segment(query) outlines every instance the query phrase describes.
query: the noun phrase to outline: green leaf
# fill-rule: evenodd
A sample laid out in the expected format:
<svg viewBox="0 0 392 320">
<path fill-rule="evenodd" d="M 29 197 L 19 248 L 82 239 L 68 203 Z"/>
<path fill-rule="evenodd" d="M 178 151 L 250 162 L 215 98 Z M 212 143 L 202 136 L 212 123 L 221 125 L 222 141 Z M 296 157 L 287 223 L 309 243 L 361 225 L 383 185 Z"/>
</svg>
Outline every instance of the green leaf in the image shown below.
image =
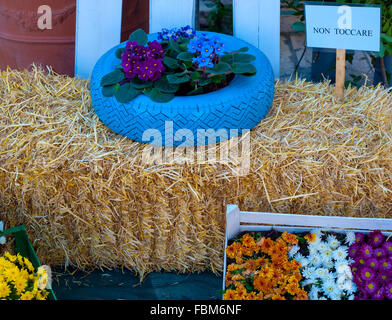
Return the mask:
<svg viewBox="0 0 392 320">
<path fill-rule="evenodd" d="M 249 48 L 247 47 L 243 47 L 239 49 L 234 51 L 230 52 L 230 54 L 242 53 L 250 51 L 249 50 Z"/>
<path fill-rule="evenodd" d="M 218 75 L 211 77 L 212 82 L 216 83 L 217 84 L 221 83 L 224 78 L 225 80 L 226 75 L 224 74 L 220 74 L 222 75 Z"/>
<path fill-rule="evenodd" d="M 178 54 L 177 59 L 180 60 L 184 61 L 193 62 L 194 56 L 194 54 L 189 52 L 180 52 L 182 53 Z"/>
<path fill-rule="evenodd" d="M 162 92 L 167 93 L 174 93 L 178 91 L 179 87 L 179 85 L 177 84 L 173 84 L 169 83 L 167 79 L 164 77 L 161 78 L 155 82 L 154 83 L 154 87 Z"/>
<path fill-rule="evenodd" d="M 131 86 L 129 82 L 126 83 L 122 85 L 121 85 L 115 95 L 118 102 L 123 103 L 127 103 L 129 102 L 138 96 L 141 92 L 141 91 L 136 89 Z"/>
<path fill-rule="evenodd" d="M 192 73 L 191 74 L 190 76 L 192 80 L 199 80 L 201 78 L 201 74 L 197 71 L 196 71 Z"/>
<path fill-rule="evenodd" d="M 392 43 L 392 36 L 388 36 L 387 34 L 383 33 L 381 33 L 381 38 L 387 43 Z"/>
<path fill-rule="evenodd" d="M 141 45 L 145 46 L 148 42 L 148 37 L 146 33 L 141 29 L 138 29 L 130 35 L 129 40 L 130 41 L 135 41 L 140 45 Z"/>
<path fill-rule="evenodd" d="M 152 87 L 153 83 L 150 81 L 145 81 L 141 79 L 134 77 L 136 78 L 131 79 L 130 84 L 133 88 L 138 89 L 143 89 L 147 88 Z"/>
<path fill-rule="evenodd" d="M 199 81 L 198 85 L 201 86 L 205 86 L 211 83 L 212 82 L 211 78 L 206 78 L 208 79 L 204 79 L 200 81 Z"/>
<path fill-rule="evenodd" d="M 170 38 L 169 41 L 169 48 L 177 52 L 181 52 L 181 50 L 178 45 L 178 43 L 174 40 Z"/>
<path fill-rule="evenodd" d="M 236 74 L 255 74 L 257 71 L 256 67 L 254 65 L 246 63 L 234 63 L 231 68 L 232 72 Z"/>
<path fill-rule="evenodd" d="M 115 54 L 118 59 L 121 59 L 121 55 L 126 52 L 125 48 L 120 48 L 116 50 Z"/>
<path fill-rule="evenodd" d="M 204 91 L 202 87 L 198 87 L 198 88 L 191 91 L 186 94 L 189 96 L 195 95 L 202 94 Z"/>
<path fill-rule="evenodd" d="M 169 74 L 171 75 L 167 75 L 167 79 L 169 83 L 174 84 L 179 84 L 184 83 L 190 81 L 190 77 L 188 75 L 174 74 Z"/>
<path fill-rule="evenodd" d="M 120 87 L 120 86 L 117 82 L 117 84 L 109 86 L 104 86 L 102 89 L 102 93 L 104 97 L 110 97 L 114 96 L 116 92 L 117 92 Z"/>
<path fill-rule="evenodd" d="M 207 73 L 218 74 L 224 74 L 230 71 L 230 66 L 229 64 L 224 62 L 220 62 L 214 67 L 206 70 Z"/>
<path fill-rule="evenodd" d="M 296 22 L 292 24 L 291 27 L 292 29 L 296 31 L 301 32 L 305 31 L 305 24 L 301 22 Z"/>
<path fill-rule="evenodd" d="M 113 85 L 120 82 L 125 79 L 124 71 L 117 69 L 116 70 L 104 76 L 101 80 L 101 86 L 106 86 Z"/>
<path fill-rule="evenodd" d="M 220 60 L 221 62 L 225 62 L 231 65 L 232 64 L 234 63 L 234 55 L 232 54 L 225 54 L 227 55 L 223 55 Z"/>
<path fill-rule="evenodd" d="M 152 88 L 154 89 L 149 89 L 144 91 L 145 94 L 152 100 L 156 102 L 164 103 L 169 101 L 173 99 L 175 96 L 174 94 L 170 93 L 164 93 L 157 89 L 158 88 Z"/>
<path fill-rule="evenodd" d="M 172 69 L 176 69 L 180 67 L 180 66 L 179 62 L 175 59 L 168 56 L 165 56 L 163 60 L 164 66 L 165 64 L 168 68 Z"/>
<path fill-rule="evenodd" d="M 238 53 L 233 55 L 233 63 L 249 63 L 257 59 L 256 58 L 256 57 L 252 55 L 248 54 L 247 54 Z"/>
</svg>

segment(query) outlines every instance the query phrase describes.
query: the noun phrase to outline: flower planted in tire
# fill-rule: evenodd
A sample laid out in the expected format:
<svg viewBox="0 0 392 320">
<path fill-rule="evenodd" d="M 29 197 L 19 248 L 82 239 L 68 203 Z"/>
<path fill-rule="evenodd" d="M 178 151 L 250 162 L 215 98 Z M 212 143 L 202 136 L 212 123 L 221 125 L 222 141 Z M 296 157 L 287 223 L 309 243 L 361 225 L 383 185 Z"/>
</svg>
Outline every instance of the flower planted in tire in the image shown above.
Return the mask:
<svg viewBox="0 0 392 320">
<path fill-rule="evenodd" d="M 243 48 L 229 53 L 224 51 L 225 46 L 219 36 L 205 33 L 196 33 L 191 27 L 187 26 L 179 29 L 175 28 L 171 30 L 163 29 L 158 35 L 158 40 L 149 41 L 147 34 L 140 29 L 131 34 L 126 46 L 117 50 L 115 55 L 121 60 L 121 64 L 117 69 L 103 77 L 101 81 L 102 92 L 105 97 L 115 96 L 120 103 L 125 103 L 129 102 L 141 94 L 145 94 L 156 102 L 168 102 L 176 96 L 186 96 L 206 93 L 218 90 L 228 85 L 236 74 L 248 76 L 255 75 L 257 71 L 251 62 L 255 60 L 254 56 L 247 54 L 248 48 Z"/>
</svg>

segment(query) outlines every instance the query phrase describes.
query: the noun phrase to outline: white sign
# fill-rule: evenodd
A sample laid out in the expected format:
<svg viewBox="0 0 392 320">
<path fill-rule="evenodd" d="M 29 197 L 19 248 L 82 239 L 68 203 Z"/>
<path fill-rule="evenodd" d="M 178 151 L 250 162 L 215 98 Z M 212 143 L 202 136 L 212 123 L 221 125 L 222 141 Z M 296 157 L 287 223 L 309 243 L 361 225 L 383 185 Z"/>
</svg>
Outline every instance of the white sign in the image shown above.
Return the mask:
<svg viewBox="0 0 392 320">
<path fill-rule="evenodd" d="M 323 5 L 305 2 L 306 45 L 309 47 L 339 49 L 371 51 L 380 52 L 381 17 L 381 8 L 378 6 L 369 6 L 327 5 Z"/>
</svg>

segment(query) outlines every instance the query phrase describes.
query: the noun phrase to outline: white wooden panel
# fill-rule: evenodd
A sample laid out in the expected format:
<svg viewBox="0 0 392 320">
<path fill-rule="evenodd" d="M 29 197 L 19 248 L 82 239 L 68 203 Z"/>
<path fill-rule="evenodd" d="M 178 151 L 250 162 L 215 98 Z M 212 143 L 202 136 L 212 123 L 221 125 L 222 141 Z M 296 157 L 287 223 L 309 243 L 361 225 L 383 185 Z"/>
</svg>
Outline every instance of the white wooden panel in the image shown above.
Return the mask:
<svg viewBox="0 0 392 320">
<path fill-rule="evenodd" d="M 392 219 L 368 218 L 343 217 L 329 216 L 304 215 L 290 214 L 266 213 L 240 212 L 240 223 L 259 223 L 279 225 L 301 226 L 335 228 L 375 229 L 386 230 L 392 230 Z"/>
<path fill-rule="evenodd" d="M 189 25 L 193 28 L 195 27 L 195 0 L 150 0 L 150 33 L 160 32 L 162 28 L 166 28 L 170 29 L 176 27 L 181 27 Z"/>
<path fill-rule="evenodd" d="M 121 39 L 122 7 L 122 0 L 77 0 L 76 34 L 75 53 L 75 74 L 85 79 L 89 78 L 95 64 L 104 53 L 116 45 L 120 43 Z"/>
<path fill-rule="evenodd" d="M 280 72 L 280 0 L 233 0 L 234 20 L 234 35 L 239 38 L 248 42 L 257 47 L 262 51 L 263 51 L 270 61 L 276 78 L 279 78 Z"/>
</svg>

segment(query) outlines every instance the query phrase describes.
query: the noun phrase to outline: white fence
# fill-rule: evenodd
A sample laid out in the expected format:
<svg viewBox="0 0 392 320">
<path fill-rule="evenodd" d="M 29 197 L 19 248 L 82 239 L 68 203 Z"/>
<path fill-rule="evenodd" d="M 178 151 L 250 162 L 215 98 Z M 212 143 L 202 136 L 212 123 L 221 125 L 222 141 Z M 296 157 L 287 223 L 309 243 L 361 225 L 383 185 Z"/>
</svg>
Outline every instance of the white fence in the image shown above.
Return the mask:
<svg viewBox="0 0 392 320">
<path fill-rule="evenodd" d="M 76 48 L 75 65 L 75 73 L 83 78 L 89 78 L 95 64 L 101 55 L 120 42 L 122 10 L 122 0 L 77 0 Z M 276 78 L 279 78 L 280 36 L 280 0 L 233 0 L 234 22 L 234 36 L 253 44 L 265 53 L 271 62 Z M 150 33 L 157 32 L 164 28 L 168 28 L 188 25 L 195 26 L 195 0 L 150 0 Z"/>
</svg>

